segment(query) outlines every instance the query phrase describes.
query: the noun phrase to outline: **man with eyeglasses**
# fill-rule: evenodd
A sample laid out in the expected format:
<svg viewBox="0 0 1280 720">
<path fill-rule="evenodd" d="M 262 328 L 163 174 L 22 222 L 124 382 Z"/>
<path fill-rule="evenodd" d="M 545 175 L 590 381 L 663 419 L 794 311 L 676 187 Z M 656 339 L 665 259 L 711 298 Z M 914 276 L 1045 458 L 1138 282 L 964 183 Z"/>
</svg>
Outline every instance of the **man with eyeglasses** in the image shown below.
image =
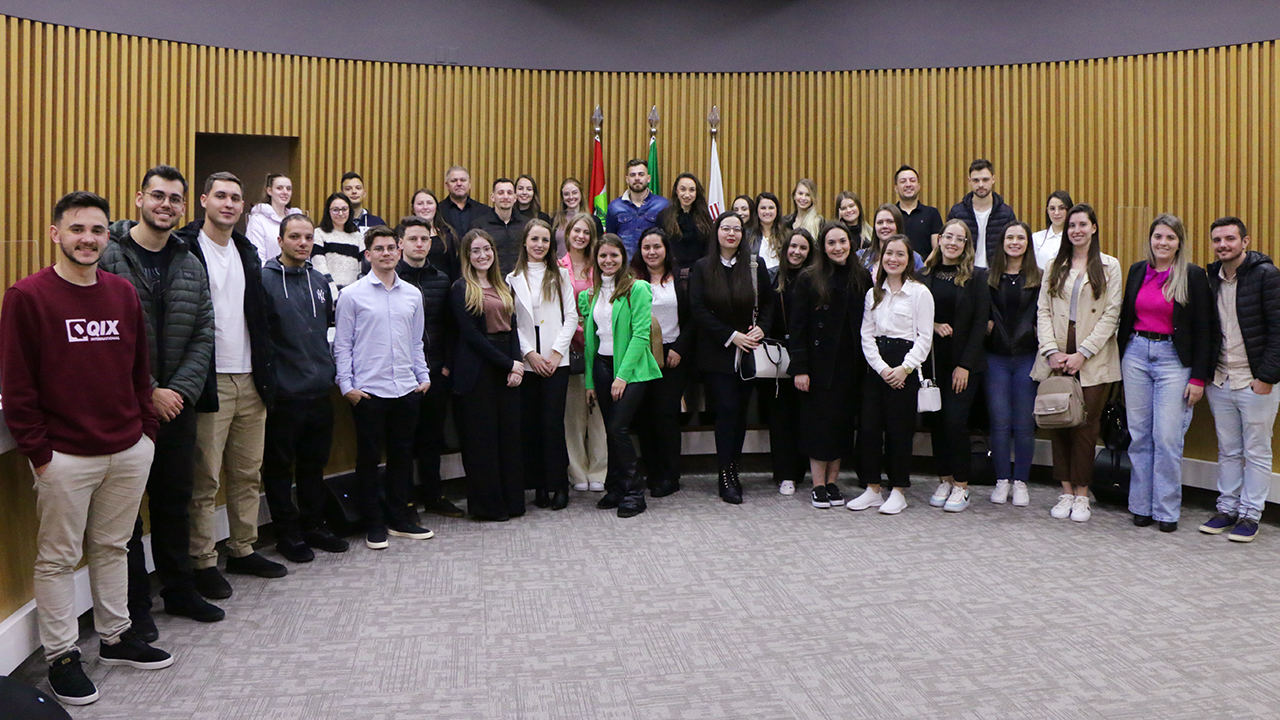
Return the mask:
<svg viewBox="0 0 1280 720">
<path fill-rule="evenodd" d="M 372 271 L 344 289 L 337 300 L 334 350 L 338 387 L 351 405 L 356 435 L 356 473 L 362 513 L 368 523 L 366 546 L 376 550 L 388 548 L 388 535 L 412 539 L 430 539 L 433 531 L 419 526 L 410 505 L 415 436 L 421 398 L 430 388 L 430 376 L 424 350 L 424 297 L 417 287 L 397 277 L 396 268 L 401 256 L 397 234 L 386 225 L 371 228 L 365 235 L 365 254 Z M 386 479 L 379 482 L 378 469 L 384 442 L 386 447 Z"/>
<path fill-rule="evenodd" d="M 140 298 L 146 322 L 152 382 L 152 400 L 160 425 L 147 484 L 152 553 L 166 613 L 205 622 L 222 620 L 225 612 L 204 600 L 195 589 L 189 552 L 190 530 L 189 505 L 192 497 L 194 452 L 197 426 L 195 406 L 205 384 L 214 348 L 213 308 L 205 270 L 186 242 L 172 234 L 184 212 L 188 183 L 178 169 L 163 164 L 147 170 L 135 199 L 141 221 L 121 220 L 110 226 L 111 239 L 98 266 L 131 282 Z M 135 632 L 145 642 L 153 642 L 159 635 L 151 615 L 151 586 L 142 545 L 143 525 L 139 514 L 128 546 L 129 592 L 128 608 Z"/>
</svg>

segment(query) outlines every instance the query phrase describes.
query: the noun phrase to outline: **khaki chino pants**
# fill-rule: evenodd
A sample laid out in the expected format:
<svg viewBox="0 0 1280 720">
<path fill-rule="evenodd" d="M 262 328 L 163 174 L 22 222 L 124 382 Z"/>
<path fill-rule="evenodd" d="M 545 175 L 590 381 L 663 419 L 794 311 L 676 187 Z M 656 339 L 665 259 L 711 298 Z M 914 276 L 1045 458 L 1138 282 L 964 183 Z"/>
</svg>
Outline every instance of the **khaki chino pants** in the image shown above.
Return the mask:
<svg viewBox="0 0 1280 720">
<path fill-rule="evenodd" d="M 82 556 L 87 560 L 96 632 L 109 644 L 129 629 L 127 549 L 156 447 L 145 435 L 130 449 L 104 456 L 79 456 L 56 452 L 42 475 L 35 478 L 39 524 L 34 577 L 39 632 L 46 660 L 51 661 L 75 648 L 79 633 L 76 609 L 74 571 Z"/>
<path fill-rule="evenodd" d="M 201 413 L 198 418 L 193 491 L 190 514 L 190 552 L 195 570 L 216 567 L 214 516 L 220 479 L 225 470 L 226 505 L 231 534 L 226 547 L 233 557 L 244 557 L 254 552 L 253 545 L 257 540 L 266 409 L 255 387 L 251 373 L 232 374 L 217 373 L 219 410 L 215 413 Z"/>
</svg>

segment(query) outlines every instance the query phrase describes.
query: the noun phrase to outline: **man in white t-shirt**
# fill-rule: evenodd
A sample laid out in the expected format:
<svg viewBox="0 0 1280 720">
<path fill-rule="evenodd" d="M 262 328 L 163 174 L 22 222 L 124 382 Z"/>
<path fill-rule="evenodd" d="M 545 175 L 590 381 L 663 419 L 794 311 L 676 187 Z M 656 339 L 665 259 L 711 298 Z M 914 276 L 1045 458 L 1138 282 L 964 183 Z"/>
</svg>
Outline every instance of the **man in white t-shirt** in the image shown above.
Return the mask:
<svg viewBox="0 0 1280 720">
<path fill-rule="evenodd" d="M 996 179 L 991 162 L 985 159 L 976 159 L 969 166 L 968 177 L 971 190 L 961 201 L 953 206 L 948 214 L 948 219 L 962 219 L 969 227 L 971 236 L 974 240 L 975 262 L 976 267 L 988 267 L 991 260 L 1000 251 L 1005 228 L 1017 219 L 1013 210 L 994 190 Z"/>
<path fill-rule="evenodd" d="M 190 548 L 197 591 L 211 600 L 231 597 L 232 587 L 218 571 L 214 517 L 220 478 L 225 476 L 226 504 L 229 527 L 227 572 L 269 578 L 285 577 L 287 568 L 254 552 L 257 533 L 266 414 L 274 396 L 273 348 L 267 316 L 267 305 L 256 248 L 245 236 L 233 230 L 244 208 L 242 185 L 232 173 L 219 172 L 208 177 L 200 201 L 206 216 L 180 231 L 206 268 L 214 311 L 214 360 L 202 395 L 196 406 L 198 414 L 190 530 Z"/>
</svg>

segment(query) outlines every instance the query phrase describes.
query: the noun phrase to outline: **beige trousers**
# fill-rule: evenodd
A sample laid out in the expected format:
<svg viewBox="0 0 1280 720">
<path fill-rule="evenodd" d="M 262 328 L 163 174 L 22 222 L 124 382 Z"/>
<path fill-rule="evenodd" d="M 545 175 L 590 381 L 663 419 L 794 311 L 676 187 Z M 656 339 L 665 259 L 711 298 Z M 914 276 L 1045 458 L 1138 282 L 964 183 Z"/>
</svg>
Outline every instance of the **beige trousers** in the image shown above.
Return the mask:
<svg viewBox="0 0 1280 720">
<path fill-rule="evenodd" d="M 585 375 L 570 375 L 565 414 L 565 434 L 569 460 L 569 476 L 571 485 L 592 482 L 604 483 L 608 467 L 608 458 L 606 434 L 602 414 L 598 406 L 590 410 L 586 404 Z"/>
<path fill-rule="evenodd" d="M 129 628 L 127 549 L 154 455 L 155 445 L 145 434 L 133 447 L 115 454 L 99 456 L 79 456 L 56 452 L 42 475 L 35 478 L 39 524 L 34 572 L 34 585 L 39 632 L 47 662 L 75 648 L 79 633 L 75 601 L 74 572 L 83 555 L 87 561 L 96 631 L 109 644 Z"/>
<path fill-rule="evenodd" d="M 252 373 L 235 374 L 219 373 L 217 379 L 219 410 L 215 413 L 201 413 L 198 417 L 193 494 L 190 509 L 190 552 L 195 570 L 215 567 L 217 562 L 214 525 L 217 491 L 225 471 L 226 505 L 230 531 L 227 547 L 232 557 L 245 557 L 253 552 L 253 544 L 257 541 L 266 409 L 254 385 Z"/>
</svg>

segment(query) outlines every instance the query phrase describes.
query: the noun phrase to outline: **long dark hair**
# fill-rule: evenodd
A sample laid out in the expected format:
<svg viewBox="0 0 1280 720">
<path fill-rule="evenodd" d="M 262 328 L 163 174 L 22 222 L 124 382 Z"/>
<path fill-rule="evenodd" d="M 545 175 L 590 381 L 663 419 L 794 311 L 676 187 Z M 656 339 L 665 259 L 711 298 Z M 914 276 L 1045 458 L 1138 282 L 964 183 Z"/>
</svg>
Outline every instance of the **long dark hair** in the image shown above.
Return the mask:
<svg viewBox="0 0 1280 720">
<path fill-rule="evenodd" d="M 527 212 L 519 210 L 519 203 L 518 198 L 515 206 L 517 211 L 529 218 L 538 218 L 542 211 L 541 208 L 538 185 L 535 179 L 531 176 L 527 174 L 521 174 L 516 179 L 513 188 L 523 179 L 528 179 L 533 188 L 533 194 Z M 554 233 L 552 239 L 554 240 Z"/>
<path fill-rule="evenodd" d="M 785 247 L 789 242 L 791 235 L 786 234 L 781 205 L 777 197 L 774 193 L 766 191 L 758 194 L 755 199 L 755 217 L 756 229 L 761 237 L 760 247 L 767 243 L 774 251 L 777 256 L 781 257 Z M 762 200 L 768 200 L 772 202 L 775 208 L 775 217 L 770 229 L 770 236 L 765 236 L 759 216 L 759 205 Z M 812 252 L 812 237 L 810 233 L 809 238 Z"/>
<path fill-rule="evenodd" d="M 748 233 L 754 236 L 759 236 L 759 226 L 757 214 L 757 205 L 755 200 L 749 194 L 742 194 L 735 197 L 730 203 L 728 210 L 732 210 L 735 203 L 739 200 L 745 200 L 748 206 L 748 217 L 744 222 L 744 233 Z"/>
<path fill-rule="evenodd" d="M 718 233 L 724 222 L 731 219 L 741 222 L 739 217 L 730 211 L 720 214 L 714 221 L 707 257 L 708 266 L 706 276 L 706 294 L 708 305 L 711 309 L 725 317 L 730 317 L 746 308 L 750 308 L 754 302 L 751 283 L 750 250 L 744 236 L 735 249 L 733 266 L 729 268 L 727 273 L 718 271 L 721 260 Z"/>
<path fill-rule="evenodd" d="M 786 235 L 787 241 L 779 253 L 779 265 L 777 270 L 775 286 L 777 292 L 782 293 L 791 281 L 793 275 L 798 278 L 800 273 L 815 262 L 815 242 L 813 236 L 804 228 L 794 228 Z M 792 269 L 787 258 L 791 242 L 797 236 L 801 237 L 807 243 L 809 250 L 805 260 L 799 268 Z"/>
<path fill-rule="evenodd" d="M 693 173 L 685 172 L 677 176 L 673 183 L 670 198 L 671 204 L 658 215 L 657 224 L 664 229 L 670 238 L 681 235 L 678 220 L 681 207 L 676 189 L 681 179 L 691 179 L 695 185 L 696 193 L 689 212 L 693 216 L 695 224 L 699 232 L 706 236 L 711 234 L 712 226 L 705 189 L 698 178 Z M 746 227 L 744 222 L 744 233 Z"/>
<path fill-rule="evenodd" d="M 811 246 L 810 257 L 816 256 L 800 275 L 814 288 L 816 301 L 814 307 L 818 308 L 829 301 L 831 290 L 831 281 L 837 265 L 827 257 L 825 251 L 825 241 L 831 232 L 838 231 L 845 233 L 850 243 L 850 249 L 846 265 L 849 270 L 847 284 L 850 294 L 850 302 L 861 302 L 872 280 L 866 269 L 861 266 L 854 254 L 855 248 L 853 234 L 845 223 L 837 221 L 824 223 L 819 233 L 816 250 Z"/>
<path fill-rule="evenodd" d="M 635 255 L 631 260 L 632 268 L 638 278 L 649 282 L 655 285 L 660 285 L 673 276 L 674 270 L 674 261 L 669 237 L 663 229 L 656 227 L 652 227 L 643 231 L 640 236 Z M 663 268 L 661 276 L 655 279 L 643 257 L 643 247 L 645 239 L 650 237 L 658 237 L 661 241 L 665 251 Z"/>
<path fill-rule="evenodd" d="M 1038 288 L 1043 277 L 1034 252 L 1034 245 L 1031 241 L 1032 233 L 1030 226 L 1021 220 L 1016 220 L 1007 225 L 1004 232 L 1006 237 L 1010 229 L 1021 228 L 1027 237 L 1026 248 L 1021 263 L 1020 275 L 1023 275 L 1023 288 Z M 988 279 L 989 286 L 993 288 L 999 288 L 1002 276 L 1007 272 L 1008 256 L 1004 248 L 1004 237 L 1002 237 L 999 250 L 992 259 Z"/>
<path fill-rule="evenodd" d="M 880 249 L 880 253 L 876 260 L 877 265 L 880 269 L 875 278 L 873 290 L 873 308 L 877 307 L 883 299 L 885 294 L 884 288 L 889 273 L 883 270 L 883 256 L 889 245 L 895 242 L 901 242 L 905 247 L 907 254 L 907 259 L 902 274 L 903 283 L 917 280 L 914 269 L 914 252 L 911 247 L 908 237 L 902 234 L 896 234 L 886 239 Z"/>
<path fill-rule="evenodd" d="M 1045 203 L 1046 208 L 1045 213 L 1045 228 L 1052 231 L 1052 223 L 1047 210 L 1048 202 L 1056 198 L 1060 200 L 1068 209 L 1074 206 L 1071 196 L 1066 190 L 1057 190 L 1050 193 Z M 1064 220 L 1064 225 L 1063 234 L 1065 235 L 1066 220 Z M 1069 219 L 1069 212 L 1066 218 Z"/>
<path fill-rule="evenodd" d="M 351 202 L 349 198 L 340 192 L 336 192 L 328 196 L 324 204 L 324 209 L 321 215 L 320 229 L 325 232 L 334 232 L 334 225 L 329 211 L 332 205 L 335 200 L 341 200 L 347 205 L 349 212 L 348 217 L 341 232 L 353 233 L 358 232 L 358 228 L 355 223 L 351 215 Z"/>
<path fill-rule="evenodd" d="M 527 241 L 533 229 L 540 228 L 547 230 L 548 234 L 549 249 L 543 261 L 546 266 L 541 285 L 542 298 L 559 303 L 562 296 L 562 286 L 559 268 L 554 258 L 554 240 L 551 236 L 551 226 L 546 221 L 535 217 L 527 222 L 522 232 L 517 261 L 513 273 L 514 277 L 527 276 L 530 261 L 527 248 Z"/>
<path fill-rule="evenodd" d="M 593 248 L 593 281 L 592 298 L 598 297 L 603 281 L 603 274 L 598 265 L 598 254 L 600 249 L 607 245 L 615 247 L 621 254 L 623 262 L 614 275 L 615 288 L 608 302 L 615 302 L 629 295 L 636 278 L 628 262 L 627 251 L 622 240 L 618 235 L 611 233 L 605 233 Z"/>
<path fill-rule="evenodd" d="M 413 205 L 418 195 L 424 194 L 430 197 L 436 202 L 437 210 L 432 219 L 428 221 L 429 231 L 434 231 L 434 235 L 438 236 L 444 244 L 446 251 L 454 251 L 458 241 L 458 237 L 455 229 L 443 219 L 440 210 L 440 202 L 433 191 L 424 188 L 420 188 L 412 192 L 408 214 L 414 215 Z"/>
<path fill-rule="evenodd" d="M 1086 270 L 1094 299 L 1099 299 L 1106 290 L 1105 270 L 1101 260 L 1100 242 L 1097 217 L 1093 208 L 1084 202 L 1071 207 L 1067 214 L 1067 219 L 1062 235 L 1058 252 L 1050 267 L 1049 278 L 1050 293 L 1058 297 L 1064 297 L 1064 287 L 1071 268 L 1074 251 L 1067 232 L 1071 217 L 1076 214 L 1084 213 L 1095 227 L 1088 250 Z"/>
</svg>

